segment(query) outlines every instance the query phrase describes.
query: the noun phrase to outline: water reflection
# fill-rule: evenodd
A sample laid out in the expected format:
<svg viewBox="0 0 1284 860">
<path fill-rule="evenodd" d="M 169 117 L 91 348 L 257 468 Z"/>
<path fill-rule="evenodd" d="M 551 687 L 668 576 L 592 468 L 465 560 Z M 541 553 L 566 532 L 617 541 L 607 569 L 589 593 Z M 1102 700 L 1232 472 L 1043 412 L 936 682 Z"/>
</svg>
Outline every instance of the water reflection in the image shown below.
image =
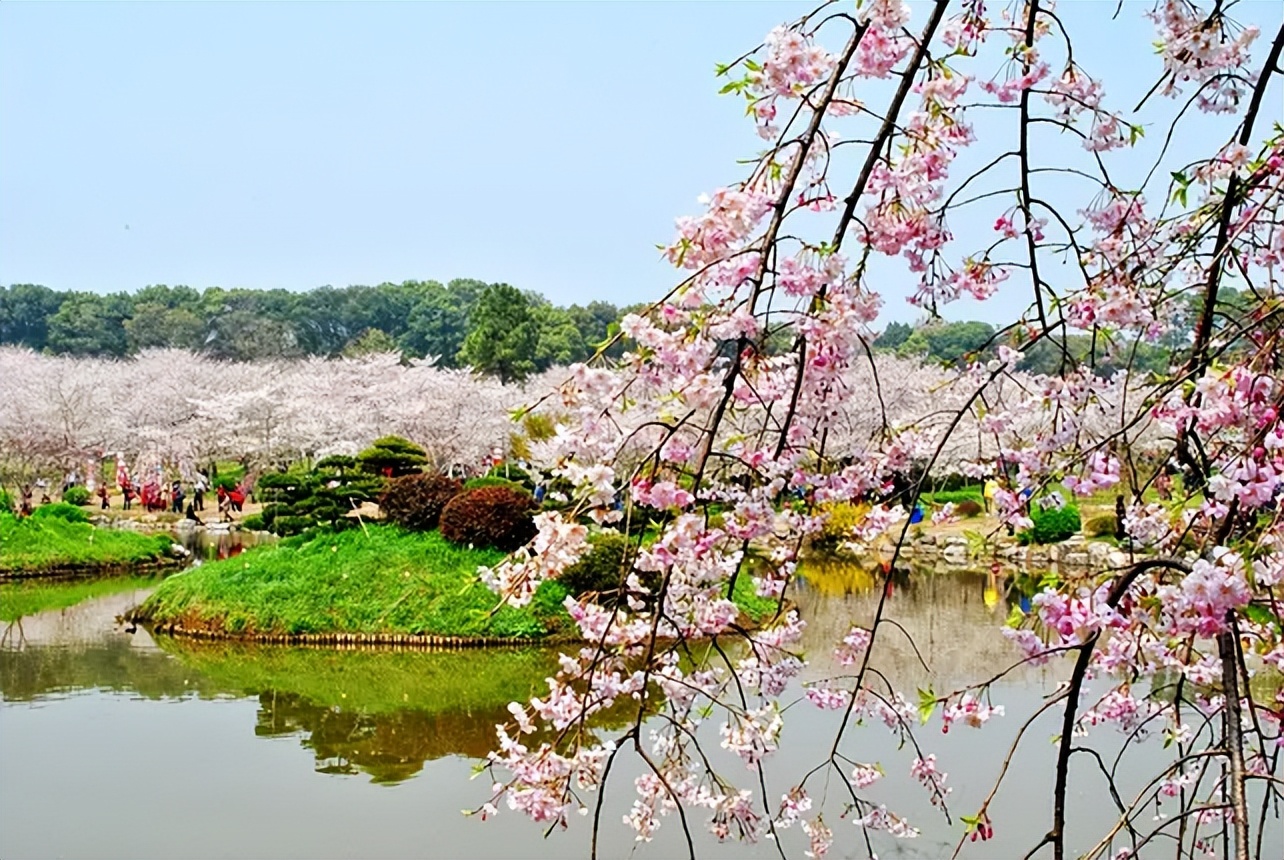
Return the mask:
<svg viewBox="0 0 1284 860">
<path fill-rule="evenodd" d="M 253 733 L 263 737 L 295 736 L 315 753 L 318 772 L 342 774 L 365 773 L 375 782 L 394 783 L 416 775 L 427 761 L 454 755 L 480 758 L 493 747 L 495 725 L 507 719 L 506 703 L 531 696 L 557 668 L 557 652 L 545 648 L 442 652 L 341 651 L 232 644 L 192 643 L 166 638 L 155 644 L 141 628 L 132 635 L 115 624 L 115 617 L 147 594 L 137 586 L 155 584 L 144 580 L 94 583 L 101 589 L 123 591 L 86 599 L 74 608 L 48 611 L 23 618 L 25 629 L 41 632 L 6 641 L 0 652 L 0 699 L 9 702 L 37 702 L 92 691 L 131 694 L 152 700 L 170 700 L 257 697 L 259 707 Z M 45 584 L 45 592 L 63 591 L 65 601 L 85 592 L 86 583 Z M 0 594 L 0 607 L 17 605 L 10 595 Z M 77 623 L 67 624 L 68 612 Z"/>
<path fill-rule="evenodd" d="M 197 529 L 179 529 L 176 535 L 176 541 L 190 552 L 194 564 L 206 561 L 222 560 L 240 555 L 244 550 L 261 543 L 269 542 L 275 540 L 274 536 L 256 532 Z"/>
<path fill-rule="evenodd" d="M 540 829 L 509 813 L 486 825 L 460 822 L 459 810 L 485 801 L 488 781 L 468 782 L 469 761 L 486 755 L 509 702 L 537 692 L 556 667 L 556 652 L 541 649 L 443 652 L 342 651 L 150 639 L 142 629 L 131 636 L 113 624 L 115 616 L 146 594 L 152 580 L 119 580 L 84 598 L 85 583 L 46 584 L 43 596 L 0 587 L 0 612 L 19 617 L 29 635 L 0 649 L 0 856 L 109 856 L 176 856 L 184 850 L 199 856 L 582 856 L 587 854 L 586 827 L 541 843 Z M 906 569 L 884 590 L 880 569 L 812 559 L 792 595 L 806 619 L 804 681 L 841 672 L 830 656 L 834 639 L 852 623 L 869 624 L 879 604 L 898 625 L 880 633 L 876 667 L 898 686 L 925 684 L 920 658 L 930 667 L 927 681 L 942 693 L 1010 665 L 1017 656 L 996 628 L 1034 582 L 994 570 L 945 575 Z M 1022 667 L 997 685 L 1009 712 L 982 731 L 962 730 L 942 736 L 938 722 L 919 729 L 955 781 L 954 814 L 973 813 L 995 779 L 1016 729 L 1066 677 L 1065 666 L 1055 661 L 1043 667 Z M 924 834 L 910 843 L 874 837 L 879 856 L 948 857 L 961 828 L 947 824 L 908 773 L 913 749 L 901 749 L 880 723 L 846 732 L 841 752 L 855 760 L 882 763 L 889 775 L 872 790 L 877 801 L 907 813 Z M 996 841 L 963 856 L 1021 856 L 1047 831 L 1056 713 L 1038 719 L 1016 758 L 994 814 L 1002 828 Z M 799 704 L 791 714 L 767 778 L 769 794 L 779 797 L 828 754 L 840 715 Z M 1069 803 L 1077 839 L 1092 841 L 1115 820 L 1113 806 L 1102 785 L 1079 773 Z M 630 833 L 617 824 L 627 809 L 639 763 L 622 755 L 605 810 L 604 856 L 624 856 L 634 849 Z M 837 835 L 836 856 L 865 856 L 859 832 L 840 819 L 842 798 L 829 797 L 824 809 Z M 638 857 L 687 853 L 677 822 L 670 817 L 656 843 L 640 848 Z M 122 774 L 170 773 L 178 762 L 185 770 L 182 792 L 163 780 L 131 778 L 121 792 Z M 1160 744 L 1140 747 L 1136 776 L 1155 773 Z M 741 855 L 742 846 L 723 847 L 697 835 L 699 856 Z M 716 719 L 702 728 L 710 753 L 722 762 Z M 796 828 L 782 837 L 791 856 L 800 856 L 805 847 Z M 763 842 L 742 852 L 747 856 L 776 856 L 775 846 Z M 1114 741 L 1109 733 L 1093 738 L 1109 759 Z M 144 827 L 136 815 L 140 804 L 152 812 Z M 62 826 L 71 811 L 85 826 Z M 367 782 L 400 787 L 370 791 Z"/>
</svg>

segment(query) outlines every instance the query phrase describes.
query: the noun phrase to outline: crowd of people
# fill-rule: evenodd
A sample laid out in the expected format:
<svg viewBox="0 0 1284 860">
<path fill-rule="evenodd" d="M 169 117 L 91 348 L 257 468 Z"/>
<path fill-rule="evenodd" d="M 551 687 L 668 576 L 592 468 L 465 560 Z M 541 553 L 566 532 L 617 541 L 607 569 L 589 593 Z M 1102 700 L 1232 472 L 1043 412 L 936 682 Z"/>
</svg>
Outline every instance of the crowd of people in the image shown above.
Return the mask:
<svg viewBox="0 0 1284 860">
<path fill-rule="evenodd" d="M 121 509 L 129 512 L 136 505 L 147 513 L 168 512 L 182 514 L 187 519 L 201 522 L 199 514 L 206 511 L 206 498 L 214 485 L 205 473 L 197 472 L 191 480 L 165 479 L 160 471 L 142 480 L 135 480 L 122 465 L 117 468 L 115 485 L 121 499 Z M 247 478 L 230 488 L 223 482 L 215 487 L 218 514 L 226 521 L 231 519 L 233 513 L 242 513 L 251 493 L 251 481 Z M 67 474 L 62 487 L 62 497 L 65 502 L 73 488 L 83 487 L 88 497 L 96 497 L 101 510 L 111 510 L 114 493 L 110 482 L 101 482 L 94 489 L 74 471 Z M 18 516 L 30 516 L 37 504 L 43 505 L 51 502 L 49 481 L 43 477 L 19 487 Z"/>
</svg>

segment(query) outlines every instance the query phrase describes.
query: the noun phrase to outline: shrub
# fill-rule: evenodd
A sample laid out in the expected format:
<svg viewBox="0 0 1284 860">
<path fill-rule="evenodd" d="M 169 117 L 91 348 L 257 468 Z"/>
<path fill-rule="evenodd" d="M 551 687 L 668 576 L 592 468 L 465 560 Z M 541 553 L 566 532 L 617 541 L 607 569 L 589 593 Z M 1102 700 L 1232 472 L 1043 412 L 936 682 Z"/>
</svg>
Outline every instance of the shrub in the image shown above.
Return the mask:
<svg viewBox="0 0 1284 860">
<path fill-rule="evenodd" d="M 1061 542 L 1078 533 L 1081 526 L 1080 514 L 1077 507 L 1067 504 L 1062 507 L 1040 508 L 1037 504 L 1032 506 L 1030 515 L 1034 527 L 1021 533 L 1020 538 L 1021 543 L 1033 543 L 1043 545 Z"/>
<path fill-rule="evenodd" d="M 954 511 L 956 515 L 965 518 L 975 518 L 983 513 L 983 507 L 979 502 L 971 499 L 966 499 L 955 504 Z"/>
<path fill-rule="evenodd" d="M 58 502 L 39 506 L 33 512 L 32 516 L 38 518 L 52 517 L 75 523 L 87 523 L 89 519 L 88 514 L 78 506 L 65 502 Z"/>
<path fill-rule="evenodd" d="M 397 436 L 386 436 L 375 440 L 370 447 L 361 452 L 357 458 L 362 468 L 369 472 L 393 477 L 397 477 L 418 472 L 427 461 L 425 450 L 408 440 Z"/>
<path fill-rule="evenodd" d="M 83 486 L 77 485 L 69 488 L 62 494 L 62 501 L 69 505 L 83 506 L 89 504 L 91 497 L 89 491 Z"/>
<path fill-rule="evenodd" d="M 298 470 L 263 474 L 258 483 L 260 498 L 265 501 L 258 527 L 283 536 L 297 534 L 317 526 L 325 526 L 337 531 L 357 525 L 349 514 L 363 502 L 373 499 L 382 486 L 381 480 L 350 469 L 351 458 L 326 458 L 310 472 Z"/>
<path fill-rule="evenodd" d="M 526 490 L 521 484 L 499 477 L 488 475 L 483 477 L 473 478 L 463 483 L 463 489 L 468 490 L 479 489 L 487 487 L 505 487 L 518 492 L 525 492 Z"/>
<path fill-rule="evenodd" d="M 442 511 L 448 502 L 463 490 L 463 485 L 459 480 L 440 475 L 414 474 L 389 480 L 378 498 L 378 504 L 385 519 L 409 530 L 426 531 L 436 528 Z"/>
<path fill-rule="evenodd" d="M 590 538 L 591 548 L 575 563 L 564 570 L 558 580 L 572 596 L 578 597 L 590 593 L 597 593 L 607 598 L 604 603 L 613 603 L 622 580 L 621 568 L 630 543 L 624 534 L 613 531 L 606 531 Z"/>
<path fill-rule="evenodd" d="M 485 477 L 502 479 L 525 487 L 532 490 L 535 482 L 526 471 L 516 465 L 508 464 L 493 466 Z"/>
<path fill-rule="evenodd" d="M 244 517 L 241 521 L 241 525 L 242 529 L 253 531 L 266 531 L 267 527 L 262 516 L 257 514 Z"/>
<path fill-rule="evenodd" d="M 823 510 L 827 516 L 820 535 L 813 543 L 820 549 L 834 549 L 850 538 L 852 530 L 862 522 L 870 510 L 870 505 L 846 502 L 823 505 Z"/>
<path fill-rule="evenodd" d="M 439 523 L 441 534 L 447 539 L 458 544 L 468 544 L 478 547 L 493 547 L 507 552 L 517 549 L 529 541 L 537 533 L 531 516 L 535 506 L 530 494 L 504 486 L 488 486 L 465 491 L 449 501 L 441 512 Z"/>
<path fill-rule="evenodd" d="M 0 486 L 0 514 L 6 513 L 10 513 L 14 510 L 14 506 L 12 496 L 4 489 Z"/>
<path fill-rule="evenodd" d="M 1117 529 L 1117 517 L 1112 513 L 1094 515 L 1083 522 L 1083 533 L 1089 537 L 1106 537 L 1115 536 Z"/>
</svg>

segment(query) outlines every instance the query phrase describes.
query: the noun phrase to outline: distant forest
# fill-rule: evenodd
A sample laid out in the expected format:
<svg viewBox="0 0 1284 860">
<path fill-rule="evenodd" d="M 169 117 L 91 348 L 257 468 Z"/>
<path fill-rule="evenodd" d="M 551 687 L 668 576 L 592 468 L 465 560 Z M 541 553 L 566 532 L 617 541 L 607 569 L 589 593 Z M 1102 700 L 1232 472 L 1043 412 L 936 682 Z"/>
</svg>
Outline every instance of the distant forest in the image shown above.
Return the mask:
<svg viewBox="0 0 1284 860">
<path fill-rule="evenodd" d="M 97 294 L 25 284 L 0 287 L 0 343 L 23 345 L 42 352 L 79 356 L 124 357 L 149 348 L 180 348 L 230 360 L 351 355 L 380 351 L 400 351 L 413 359 L 436 355 L 442 367 L 472 366 L 511 380 L 550 366 L 590 357 L 625 311 L 606 301 L 559 308 L 537 293 L 471 279 L 457 279 L 445 284 L 434 281 L 410 281 L 373 286 L 325 287 L 304 291 L 149 286 L 132 293 Z"/>
<path fill-rule="evenodd" d="M 469 366 L 509 382 L 550 367 L 587 359 L 611 335 L 621 316 L 641 306 L 618 307 L 604 300 L 566 307 L 554 305 L 539 293 L 472 279 L 456 279 L 445 284 L 435 281 L 410 281 L 373 286 L 325 287 L 304 291 L 149 286 L 132 293 L 99 294 L 22 284 L 0 287 L 0 344 L 21 345 L 44 353 L 121 358 L 149 348 L 179 348 L 237 361 L 308 356 L 349 356 L 397 350 L 410 358 L 433 356 L 445 367 Z M 1068 336 L 1063 345 L 1047 341 L 1027 347 L 1021 370 L 1053 374 L 1077 362 L 1091 363 L 1104 376 L 1128 364 L 1140 370 L 1162 371 L 1184 344 L 1180 324 L 1159 343 L 1114 343 L 1085 334 Z M 937 319 L 913 324 L 889 323 L 874 343 L 875 348 L 946 365 L 989 357 L 1012 337 L 985 322 L 948 322 Z M 1199 310 L 1176 302 L 1169 315 L 1192 320 Z M 768 352 L 790 347 L 783 341 L 764 345 Z"/>
</svg>

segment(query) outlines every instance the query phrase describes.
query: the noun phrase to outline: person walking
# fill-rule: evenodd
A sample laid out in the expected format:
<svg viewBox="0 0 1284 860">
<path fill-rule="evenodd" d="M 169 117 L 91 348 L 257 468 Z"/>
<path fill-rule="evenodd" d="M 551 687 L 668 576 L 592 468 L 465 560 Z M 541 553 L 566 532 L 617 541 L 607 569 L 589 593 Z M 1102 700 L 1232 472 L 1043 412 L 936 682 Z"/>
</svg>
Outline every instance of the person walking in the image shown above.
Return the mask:
<svg viewBox="0 0 1284 860">
<path fill-rule="evenodd" d="M 204 495 L 208 488 L 208 483 L 205 475 L 198 472 L 194 483 L 193 506 L 195 511 L 204 511 L 203 502 Z"/>
<path fill-rule="evenodd" d="M 183 507 L 184 493 L 180 481 L 174 481 L 171 490 L 171 511 L 174 513 L 183 513 Z"/>
<path fill-rule="evenodd" d="M 101 509 L 106 511 L 109 507 L 109 492 L 106 484 L 102 484 L 98 489 L 97 493 L 101 500 Z"/>
</svg>

